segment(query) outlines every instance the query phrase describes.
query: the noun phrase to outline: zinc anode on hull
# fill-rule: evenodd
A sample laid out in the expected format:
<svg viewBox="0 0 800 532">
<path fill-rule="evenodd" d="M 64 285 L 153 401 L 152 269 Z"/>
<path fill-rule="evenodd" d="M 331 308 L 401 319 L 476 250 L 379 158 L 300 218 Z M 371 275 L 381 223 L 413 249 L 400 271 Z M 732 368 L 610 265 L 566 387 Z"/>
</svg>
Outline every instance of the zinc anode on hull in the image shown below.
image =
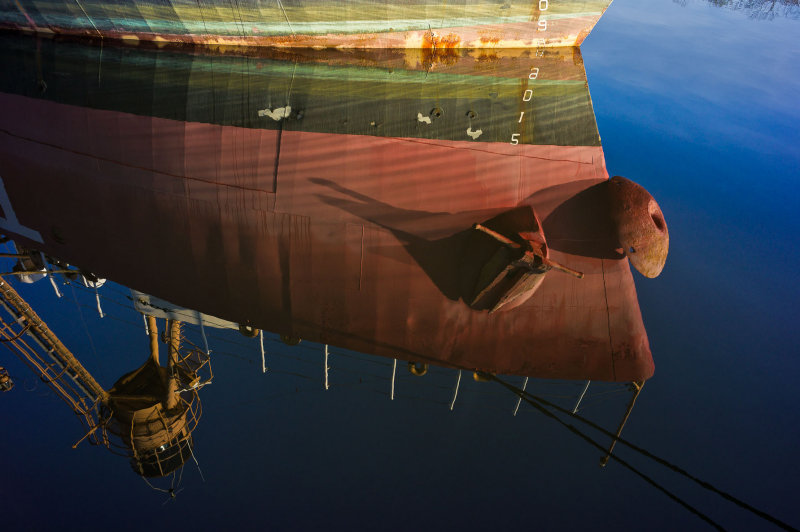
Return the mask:
<svg viewBox="0 0 800 532">
<path fill-rule="evenodd" d="M 0 25 L 5 28 L 44 33 L 123 39 L 214 45 L 309 47 L 401 48 L 519 48 L 581 45 L 612 0 L 508 0 L 502 3 L 479 0 L 435 3 L 417 0 L 406 2 L 355 0 L 347 2 L 323 2 L 311 0 L 261 2 L 254 0 L 227 2 L 216 0 L 168 0 L 160 2 L 153 0 L 80 0 L 5 0 L 0 7 Z"/>
</svg>

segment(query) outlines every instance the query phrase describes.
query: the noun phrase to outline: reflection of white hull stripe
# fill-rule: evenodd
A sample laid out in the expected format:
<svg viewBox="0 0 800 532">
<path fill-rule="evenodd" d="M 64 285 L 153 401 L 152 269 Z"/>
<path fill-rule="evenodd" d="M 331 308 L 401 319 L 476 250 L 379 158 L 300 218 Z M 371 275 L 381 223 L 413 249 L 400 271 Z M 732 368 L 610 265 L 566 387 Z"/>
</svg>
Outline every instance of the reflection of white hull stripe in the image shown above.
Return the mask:
<svg viewBox="0 0 800 532">
<path fill-rule="evenodd" d="M 292 33 L 312 35 L 374 33 L 386 32 L 421 31 L 429 32 L 431 28 L 427 19 L 399 19 L 395 20 L 363 20 L 345 21 L 337 20 L 313 22 L 292 22 L 292 32 L 285 21 L 262 23 L 248 23 L 246 35 L 253 36 L 288 35 Z M 130 33 L 137 32 L 175 34 L 177 29 L 182 34 L 206 35 L 211 34 L 229 35 L 233 37 L 242 36 L 242 27 L 237 23 L 233 22 L 178 20 L 139 20 L 108 18 L 93 18 L 98 30 L 105 31 L 113 30 Z M 449 19 L 440 23 L 435 29 L 440 29 L 483 26 L 494 26 L 519 23 L 532 23 L 530 15 L 505 17 L 470 17 Z M 85 17 L 47 14 L 46 19 L 50 26 L 69 28 L 78 28 L 87 26 Z M 603 12 L 586 12 L 580 13 L 541 15 L 538 20 L 550 21 L 588 17 L 600 17 Z M 26 20 L 20 18 L 17 23 L 27 26 Z M 342 31 L 345 26 L 347 31 Z"/>
<path fill-rule="evenodd" d="M 18 220 L 12 206 L 1 177 L 0 179 L 0 206 L 5 214 L 5 218 L 0 217 L 0 229 L 14 233 L 39 243 L 44 243 L 40 233 L 32 229 L 22 225 Z"/>
<path fill-rule="evenodd" d="M 144 315 L 149 315 L 158 318 L 174 319 L 182 322 L 197 325 L 201 324 L 215 328 L 238 329 L 238 325 L 233 322 L 174 305 L 166 301 L 132 289 L 131 294 L 134 304 L 135 309 Z"/>
</svg>

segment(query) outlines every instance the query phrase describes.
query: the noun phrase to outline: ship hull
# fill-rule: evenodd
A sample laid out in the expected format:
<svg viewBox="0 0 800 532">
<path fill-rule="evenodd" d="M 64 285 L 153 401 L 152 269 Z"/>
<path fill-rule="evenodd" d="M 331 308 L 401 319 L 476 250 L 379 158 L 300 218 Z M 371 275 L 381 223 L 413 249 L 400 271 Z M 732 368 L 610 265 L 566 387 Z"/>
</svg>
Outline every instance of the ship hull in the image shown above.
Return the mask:
<svg viewBox="0 0 800 532">
<path fill-rule="evenodd" d="M 87 46 L 31 40 L 3 40 L 0 55 L 8 75 L 0 87 L 0 173 L 7 196 L 0 227 L 22 244 L 178 306 L 280 334 L 392 358 L 530 377 L 619 381 L 643 380 L 653 374 L 653 363 L 627 258 L 618 252 L 604 191 L 608 178 L 579 51 L 522 52 L 513 56 L 456 54 L 447 61 L 415 61 L 416 54 L 292 54 L 285 60 Z M 472 226 L 521 207 L 533 209 L 540 219 L 552 260 L 584 273 L 582 279 L 551 270 L 531 298 L 511 310 L 491 313 L 470 307 L 478 273 L 497 245 L 474 243 Z"/>
<path fill-rule="evenodd" d="M 263 2 L 244 0 L 236 2 L 165 0 L 120 0 L 113 2 L 90 0 L 75 2 L 68 0 L 5 0 L 0 6 L 0 27 L 31 32 L 100 38 L 218 46 L 222 45 L 297 47 L 398 48 L 450 49 L 455 48 L 514 48 L 576 46 L 581 44 L 610 4 L 610 0 L 512 0 L 494 3 L 478 0 L 433 5 L 424 1 L 396 2 L 351 1 L 347 3 L 323 2 L 311 0 Z"/>
<path fill-rule="evenodd" d="M 452 282 L 459 277 L 458 235 L 480 221 L 522 204 L 531 204 L 544 219 L 570 198 L 607 180 L 601 147 L 523 146 L 521 152 L 508 144 L 485 145 L 477 152 L 468 143 L 297 132 L 278 132 L 183 122 L 88 109 L 3 94 L 2 105 L 11 111 L 2 118 L 4 183 L 20 223 L 39 232 L 43 242 L 21 241 L 119 282 L 189 308 L 282 334 L 383 356 L 493 372 L 550 378 L 619 381 L 643 380 L 653 374 L 653 364 L 627 260 L 584 257 L 552 251 L 550 256 L 585 273 L 583 280 L 559 273 L 548 276 L 530 300 L 512 311 L 491 314 L 472 310 L 459 296 Z M 454 151 L 460 150 L 468 167 L 493 169 L 485 174 L 460 173 Z M 538 162 L 511 182 L 505 176 L 519 174 L 520 157 Z"/>
</svg>

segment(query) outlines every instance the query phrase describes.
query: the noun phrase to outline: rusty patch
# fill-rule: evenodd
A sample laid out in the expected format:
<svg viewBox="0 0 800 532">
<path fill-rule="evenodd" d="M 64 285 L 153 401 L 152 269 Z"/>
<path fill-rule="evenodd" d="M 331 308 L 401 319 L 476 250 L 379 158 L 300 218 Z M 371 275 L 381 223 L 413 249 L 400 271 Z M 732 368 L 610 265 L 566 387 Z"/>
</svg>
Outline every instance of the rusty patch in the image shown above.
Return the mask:
<svg viewBox="0 0 800 532">
<path fill-rule="evenodd" d="M 582 58 L 582 54 L 580 49 L 577 46 L 572 49 L 572 62 L 576 67 L 583 68 L 584 62 Z"/>
<path fill-rule="evenodd" d="M 663 269 L 667 257 L 669 245 L 669 235 L 664 215 L 653 197 L 640 185 L 620 176 L 615 176 L 608 181 L 611 216 L 616 226 L 619 244 L 633 266 L 646 277 L 653 278 L 658 276 Z"/>
<path fill-rule="evenodd" d="M 458 46 L 462 39 L 457 34 L 451 33 L 443 37 L 441 37 L 432 32 L 424 34 L 422 43 L 421 56 L 421 63 L 426 69 L 430 69 L 433 65 L 438 64 L 453 65 L 461 58 L 461 53 Z"/>
<path fill-rule="evenodd" d="M 91 28 L 55 26 L 31 28 L 0 22 L 0 29 L 9 29 L 15 31 L 34 31 L 38 33 L 51 32 L 60 36 L 80 37 L 85 39 L 100 38 L 109 41 L 118 41 L 124 38 L 144 42 L 160 41 L 182 45 L 204 46 L 209 48 L 238 46 L 249 48 L 271 47 L 278 48 L 354 49 L 359 48 L 382 49 L 427 48 L 435 51 L 469 47 L 512 48 L 528 47 L 535 45 L 512 24 L 508 25 L 508 31 L 495 27 L 489 30 L 476 27 L 450 28 L 451 32 L 439 37 L 435 32 L 385 32 L 377 33 L 313 35 L 309 34 L 289 35 L 244 35 L 180 34 L 144 32 L 124 32 L 113 30 L 99 32 Z M 548 39 L 544 46 L 571 46 L 575 42 L 564 35 L 558 38 Z M 582 40 L 591 30 L 590 26 L 581 32 Z"/>
<path fill-rule="evenodd" d="M 589 34 L 591 30 L 591 28 L 587 29 L 584 29 L 580 31 L 575 41 L 575 46 L 578 48 Z"/>
<path fill-rule="evenodd" d="M 436 49 L 450 49 L 457 48 L 461 40 L 460 36 L 454 33 L 450 33 L 443 37 L 441 37 L 432 32 L 427 32 L 423 37 L 422 48 L 427 49 L 427 48 Z"/>
</svg>

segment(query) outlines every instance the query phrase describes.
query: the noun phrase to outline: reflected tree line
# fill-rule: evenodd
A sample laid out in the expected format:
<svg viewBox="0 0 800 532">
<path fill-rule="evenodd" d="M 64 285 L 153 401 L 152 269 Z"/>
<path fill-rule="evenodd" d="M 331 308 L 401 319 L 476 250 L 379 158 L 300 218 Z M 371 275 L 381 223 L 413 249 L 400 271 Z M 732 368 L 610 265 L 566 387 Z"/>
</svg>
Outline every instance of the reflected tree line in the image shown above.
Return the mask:
<svg viewBox="0 0 800 532">
<path fill-rule="evenodd" d="M 777 17 L 796 19 L 800 18 L 800 0 L 704 0 L 713 6 L 748 12 L 751 18 L 762 20 L 770 20 Z M 676 3 L 685 6 L 688 0 L 674 0 Z"/>
</svg>

